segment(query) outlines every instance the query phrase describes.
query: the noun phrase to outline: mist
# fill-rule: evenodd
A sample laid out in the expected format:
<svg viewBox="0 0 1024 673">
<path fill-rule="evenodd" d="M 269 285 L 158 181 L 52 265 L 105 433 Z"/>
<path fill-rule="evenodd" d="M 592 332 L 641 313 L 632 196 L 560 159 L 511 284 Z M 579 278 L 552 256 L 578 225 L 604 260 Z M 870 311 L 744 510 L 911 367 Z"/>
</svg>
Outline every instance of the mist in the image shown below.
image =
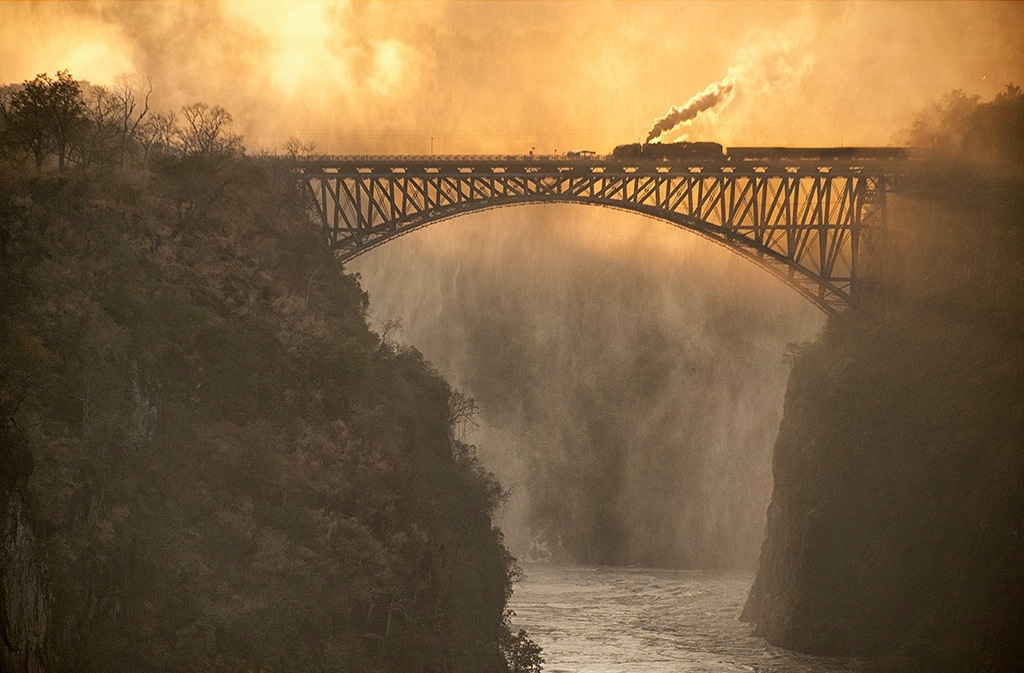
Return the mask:
<svg viewBox="0 0 1024 673">
<path fill-rule="evenodd" d="M 989 97 L 1024 70 L 1024 8 L 1018 3 L 898 3 L 852 2 L 680 3 L 438 2 L 382 2 L 308 1 L 298 5 L 224 0 L 220 2 L 0 3 L 0 81 L 15 82 L 68 67 L 80 78 L 103 84 L 125 70 L 154 81 L 154 106 L 172 109 L 200 100 L 230 109 L 250 148 L 279 149 L 290 136 L 314 142 L 321 151 L 333 153 L 428 153 L 432 142 L 435 153 L 524 153 L 586 148 L 606 152 L 619 143 L 641 141 L 655 120 L 734 68 L 742 84 L 721 114 L 706 111 L 686 129 L 691 137 L 734 145 L 884 145 L 928 102 L 955 88 Z"/>
<path fill-rule="evenodd" d="M 667 224 L 596 208 L 547 206 L 518 208 L 444 222 L 389 243 L 386 253 L 373 251 L 349 263 L 370 294 L 373 319 L 378 325 L 402 319 L 394 337 L 419 349 L 454 384 L 475 398 L 482 412 L 471 436 L 484 462 L 512 492 L 501 523 L 513 552 L 524 558 L 655 566 L 752 568 L 757 559 L 771 487 L 771 449 L 781 416 L 789 344 L 814 338 L 825 317 L 789 287 L 723 248 Z"/>
</svg>

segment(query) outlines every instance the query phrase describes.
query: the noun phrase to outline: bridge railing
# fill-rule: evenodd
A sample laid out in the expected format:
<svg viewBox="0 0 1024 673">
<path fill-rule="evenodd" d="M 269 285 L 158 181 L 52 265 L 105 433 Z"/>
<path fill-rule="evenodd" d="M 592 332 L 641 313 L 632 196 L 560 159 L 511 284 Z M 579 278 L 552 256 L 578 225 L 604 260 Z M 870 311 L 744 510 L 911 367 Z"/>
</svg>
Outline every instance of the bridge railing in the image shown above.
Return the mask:
<svg viewBox="0 0 1024 673">
<path fill-rule="evenodd" d="M 265 159 L 306 163 L 329 163 L 340 162 L 345 163 L 398 162 L 437 162 L 441 163 L 460 162 L 528 162 L 532 161 L 545 162 L 576 162 L 585 163 L 597 161 L 609 161 L 614 159 L 612 155 L 602 155 L 592 154 L 584 156 L 525 154 L 482 155 L 478 154 L 440 155 L 398 155 L 394 154 L 378 155 L 308 155 L 294 156 L 280 155 L 266 155 Z"/>
<path fill-rule="evenodd" d="M 297 156 L 283 155 L 264 155 L 261 159 L 291 164 L 297 167 L 364 166 L 392 166 L 406 164 L 423 166 L 438 165 L 456 166 L 460 164 L 478 166 L 492 164 L 545 165 L 606 166 L 611 165 L 686 166 L 729 167 L 746 170 L 761 167 L 824 168 L 832 167 L 855 168 L 874 167 L 888 173 L 896 170 L 903 173 L 916 161 L 909 156 L 840 156 L 834 157 L 750 155 L 735 157 L 724 155 L 635 158 L 593 153 L 574 154 L 482 154 L 414 155 L 378 154 L 345 155 L 329 154 L 314 154 Z"/>
</svg>

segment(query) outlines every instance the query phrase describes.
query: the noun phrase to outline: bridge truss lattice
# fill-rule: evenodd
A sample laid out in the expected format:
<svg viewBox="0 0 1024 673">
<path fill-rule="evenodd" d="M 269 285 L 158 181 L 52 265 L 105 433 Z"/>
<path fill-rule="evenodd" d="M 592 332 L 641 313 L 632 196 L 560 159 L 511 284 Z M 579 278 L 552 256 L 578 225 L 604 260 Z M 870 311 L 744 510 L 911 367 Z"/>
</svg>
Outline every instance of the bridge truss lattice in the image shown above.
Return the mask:
<svg viewBox="0 0 1024 673">
<path fill-rule="evenodd" d="M 307 193 L 330 245 L 343 261 L 428 224 L 477 211 L 522 204 L 569 203 L 603 206 L 626 210 L 669 222 L 726 246 L 777 275 L 826 312 L 834 314 L 857 302 L 865 284 L 871 257 L 884 242 L 887 191 L 893 183 L 893 166 L 882 162 L 729 163 L 724 161 L 647 162 L 599 158 L 530 157 L 339 157 L 300 161 Z"/>
</svg>

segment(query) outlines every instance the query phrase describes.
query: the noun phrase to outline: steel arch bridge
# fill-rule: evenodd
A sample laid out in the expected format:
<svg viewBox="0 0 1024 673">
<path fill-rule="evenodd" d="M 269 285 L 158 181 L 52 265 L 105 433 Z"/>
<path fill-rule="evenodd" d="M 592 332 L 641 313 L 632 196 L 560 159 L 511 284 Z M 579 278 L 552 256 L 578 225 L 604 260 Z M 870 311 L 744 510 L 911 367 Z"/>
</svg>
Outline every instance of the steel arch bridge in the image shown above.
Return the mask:
<svg viewBox="0 0 1024 673">
<path fill-rule="evenodd" d="M 727 157 L 660 161 L 619 159 L 611 156 L 562 157 L 548 156 L 341 156 L 298 159 L 295 163 L 303 178 L 305 189 L 329 243 L 340 260 L 347 261 L 394 238 L 424 226 L 464 214 L 522 204 L 576 203 L 622 209 L 671 223 L 723 245 L 778 276 L 827 313 L 835 314 L 856 303 L 864 290 L 871 259 L 885 240 L 886 192 L 893 187 L 899 160 L 732 160 Z"/>
</svg>

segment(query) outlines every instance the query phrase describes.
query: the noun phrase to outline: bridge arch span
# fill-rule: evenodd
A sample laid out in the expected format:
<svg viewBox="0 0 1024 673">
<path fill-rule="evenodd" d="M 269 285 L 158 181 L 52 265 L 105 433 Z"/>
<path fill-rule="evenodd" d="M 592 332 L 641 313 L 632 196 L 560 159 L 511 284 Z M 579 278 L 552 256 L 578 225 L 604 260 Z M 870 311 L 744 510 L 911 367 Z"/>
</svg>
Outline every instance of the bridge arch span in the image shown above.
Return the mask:
<svg viewBox="0 0 1024 673">
<path fill-rule="evenodd" d="M 772 251 L 757 250 L 740 242 L 727 240 L 713 231 L 713 227 L 705 223 L 680 222 L 669 219 L 663 215 L 649 213 L 620 205 L 575 201 L 538 200 L 496 205 L 484 205 L 434 217 L 428 220 L 402 227 L 392 234 L 379 237 L 353 254 L 338 256 L 347 261 L 398 238 L 433 225 L 461 217 L 493 210 L 518 206 L 566 204 L 608 208 L 655 220 L 662 224 L 670 224 L 719 245 L 752 262 L 784 282 L 827 314 L 837 313 L 836 307 L 820 298 L 820 283 L 810 271 L 797 269 Z M 831 296 L 842 301 L 838 290 L 830 288 Z"/>
<path fill-rule="evenodd" d="M 856 303 L 869 257 L 883 241 L 885 218 L 885 194 L 891 179 L 882 166 L 769 166 L 628 164 L 612 161 L 542 161 L 527 157 L 512 161 L 454 159 L 414 160 L 397 157 L 372 160 L 353 158 L 303 168 L 308 195 L 330 245 L 343 262 L 414 230 L 455 217 L 518 205 L 571 204 L 604 207 L 634 213 L 677 226 L 726 247 L 774 274 L 828 314 L 836 314 Z"/>
</svg>

